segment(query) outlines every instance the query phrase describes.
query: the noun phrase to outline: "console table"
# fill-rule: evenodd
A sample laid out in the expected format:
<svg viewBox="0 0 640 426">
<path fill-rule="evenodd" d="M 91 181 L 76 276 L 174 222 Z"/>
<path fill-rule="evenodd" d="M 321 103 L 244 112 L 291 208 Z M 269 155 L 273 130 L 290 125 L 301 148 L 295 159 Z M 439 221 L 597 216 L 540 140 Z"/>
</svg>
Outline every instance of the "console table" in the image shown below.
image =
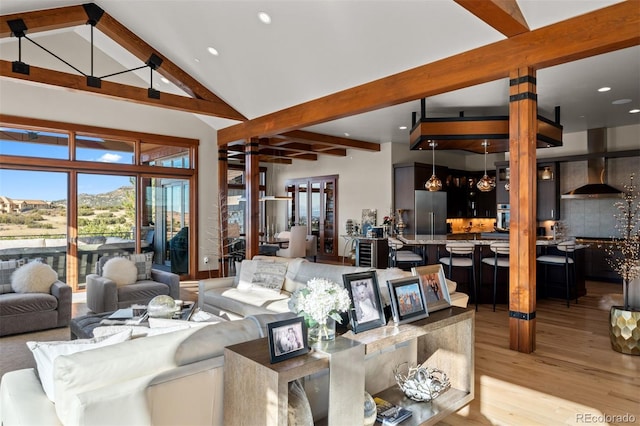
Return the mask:
<svg viewBox="0 0 640 426">
<path fill-rule="evenodd" d="M 474 348 L 475 310 L 452 307 L 434 313 L 425 319 L 397 326 L 393 324 L 356 334 L 350 331 L 330 342 L 315 346 L 310 353 L 275 364 L 270 364 L 268 343 L 266 338 L 225 347 L 224 383 L 224 412 L 225 424 L 258 424 L 287 425 L 288 382 L 326 370 L 329 372 L 328 425 L 363 424 L 363 394 L 365 389 L 371 394 L 413 410 L 412 417 L 402 422 L 402 426 L 432 425 L 465 406 L 474 398 Z M 392 369 L 401 362 L 422 363 L 426 361 L 428 366 L 443 370 L 450 378 L 451 388 L 432 402 L 419 403 L 406 398 L 395 382 Z"/>
</svg>

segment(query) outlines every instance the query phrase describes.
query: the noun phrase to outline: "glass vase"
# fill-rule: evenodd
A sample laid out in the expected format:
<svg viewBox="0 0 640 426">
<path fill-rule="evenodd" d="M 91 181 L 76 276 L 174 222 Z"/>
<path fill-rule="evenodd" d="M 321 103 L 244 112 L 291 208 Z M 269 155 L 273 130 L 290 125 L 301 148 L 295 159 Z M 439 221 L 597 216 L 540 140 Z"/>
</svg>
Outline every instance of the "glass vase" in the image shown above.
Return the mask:
<svg viewBox="0 0 640 426">
<path fill-rule="evenodd" d="M 330 317 L 327 317 L 324 322 L 318 322 L 316 325 L 309 327 L 308 333 L 309 341 L 312 342 L 326 341 L 335 340 L 336 332 L 336 323 L 334 319 Z"/>
</svg>

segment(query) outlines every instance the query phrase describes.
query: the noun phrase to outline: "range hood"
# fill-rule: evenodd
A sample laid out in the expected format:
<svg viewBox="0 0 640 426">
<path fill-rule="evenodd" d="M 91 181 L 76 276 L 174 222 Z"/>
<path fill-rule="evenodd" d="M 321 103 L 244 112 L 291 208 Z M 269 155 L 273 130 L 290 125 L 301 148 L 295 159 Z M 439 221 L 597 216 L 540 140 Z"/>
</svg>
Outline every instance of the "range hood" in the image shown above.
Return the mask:
<svg viewBox="0 0 640 426">
<path fill-rule="evenodd" d="M 606 165 L 606 160 L 605 155 L 607 147 L 607 128 L 598 128 L 587 130 L 587 146 L 589 154 L 601 154 L 603 156 L 591 157 L 587 160 L 588 178 L 588 183 L 569 192 L 562 195 L 561 199 L 590 199 L 613 198 L 620 198 L 623 194 L 621 191 L 607 184 Z"/>
</svg>

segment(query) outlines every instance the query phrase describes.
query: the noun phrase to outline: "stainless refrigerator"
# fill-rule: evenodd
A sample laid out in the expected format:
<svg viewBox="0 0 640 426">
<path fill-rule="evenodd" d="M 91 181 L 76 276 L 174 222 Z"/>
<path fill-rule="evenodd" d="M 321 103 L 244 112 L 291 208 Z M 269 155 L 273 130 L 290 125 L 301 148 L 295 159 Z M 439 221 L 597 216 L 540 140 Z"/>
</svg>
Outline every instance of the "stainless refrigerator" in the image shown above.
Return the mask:
<svg viewBox="0 0 640 426">
<path fill-rule="evenodd" d="M 415 234 L 423 237 L 431 237 L 439 235 L 447 235 L 447 230 L 446 222 L 447 216 L 447 196 L 446 192 L 432 192 L 424 190 L 415 190 Z"/>
</svg>

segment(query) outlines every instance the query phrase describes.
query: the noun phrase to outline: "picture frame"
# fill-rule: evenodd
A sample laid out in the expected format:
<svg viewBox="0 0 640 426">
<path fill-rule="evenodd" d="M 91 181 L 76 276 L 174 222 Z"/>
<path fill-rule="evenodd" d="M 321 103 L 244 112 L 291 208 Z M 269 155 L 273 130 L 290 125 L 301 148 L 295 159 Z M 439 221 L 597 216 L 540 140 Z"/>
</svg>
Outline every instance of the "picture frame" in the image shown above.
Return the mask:
<svg viewBox="0 0 640 426">
<path fill-rule="evenodd" d="M 267 324 L 268 332 L 268 339 L 270 354 L 270 361 L 272 364 L 305 354 L 309 352 L 307 331 L 307 327 L 303 317 L 296 317 Z"/>
<path fill-rule="evenodd" d="M 413 275 L 419 277 L 424 293 L 428 311 L 432 312 L 444 309 L 451 306 L 451 300 L 446 281 L 444 269 L 442 265 L 425 265 L 427 266 L 412 267 L 411 271 Z"/>
<path fill-rule="evenodd" d="M 353 333 L 357 333 L 387 325 L 379 289 L 376 272 L 372 271 L 360 272 L 347 274 L 343 274 L 343 283 L 349 294 L 352 304 L 348 312 L 349 318 Z"/>
<path fill-rule="evenodd" d="M 390 294 L 393 319 L 396 324 L 400 324 L 412 322 L 420 319 L 428 317 L 429 313 L 425 301 L 424 292 L 418 276 L 411 276 L 387 281 L 388 288 Z"/>
</svg>

